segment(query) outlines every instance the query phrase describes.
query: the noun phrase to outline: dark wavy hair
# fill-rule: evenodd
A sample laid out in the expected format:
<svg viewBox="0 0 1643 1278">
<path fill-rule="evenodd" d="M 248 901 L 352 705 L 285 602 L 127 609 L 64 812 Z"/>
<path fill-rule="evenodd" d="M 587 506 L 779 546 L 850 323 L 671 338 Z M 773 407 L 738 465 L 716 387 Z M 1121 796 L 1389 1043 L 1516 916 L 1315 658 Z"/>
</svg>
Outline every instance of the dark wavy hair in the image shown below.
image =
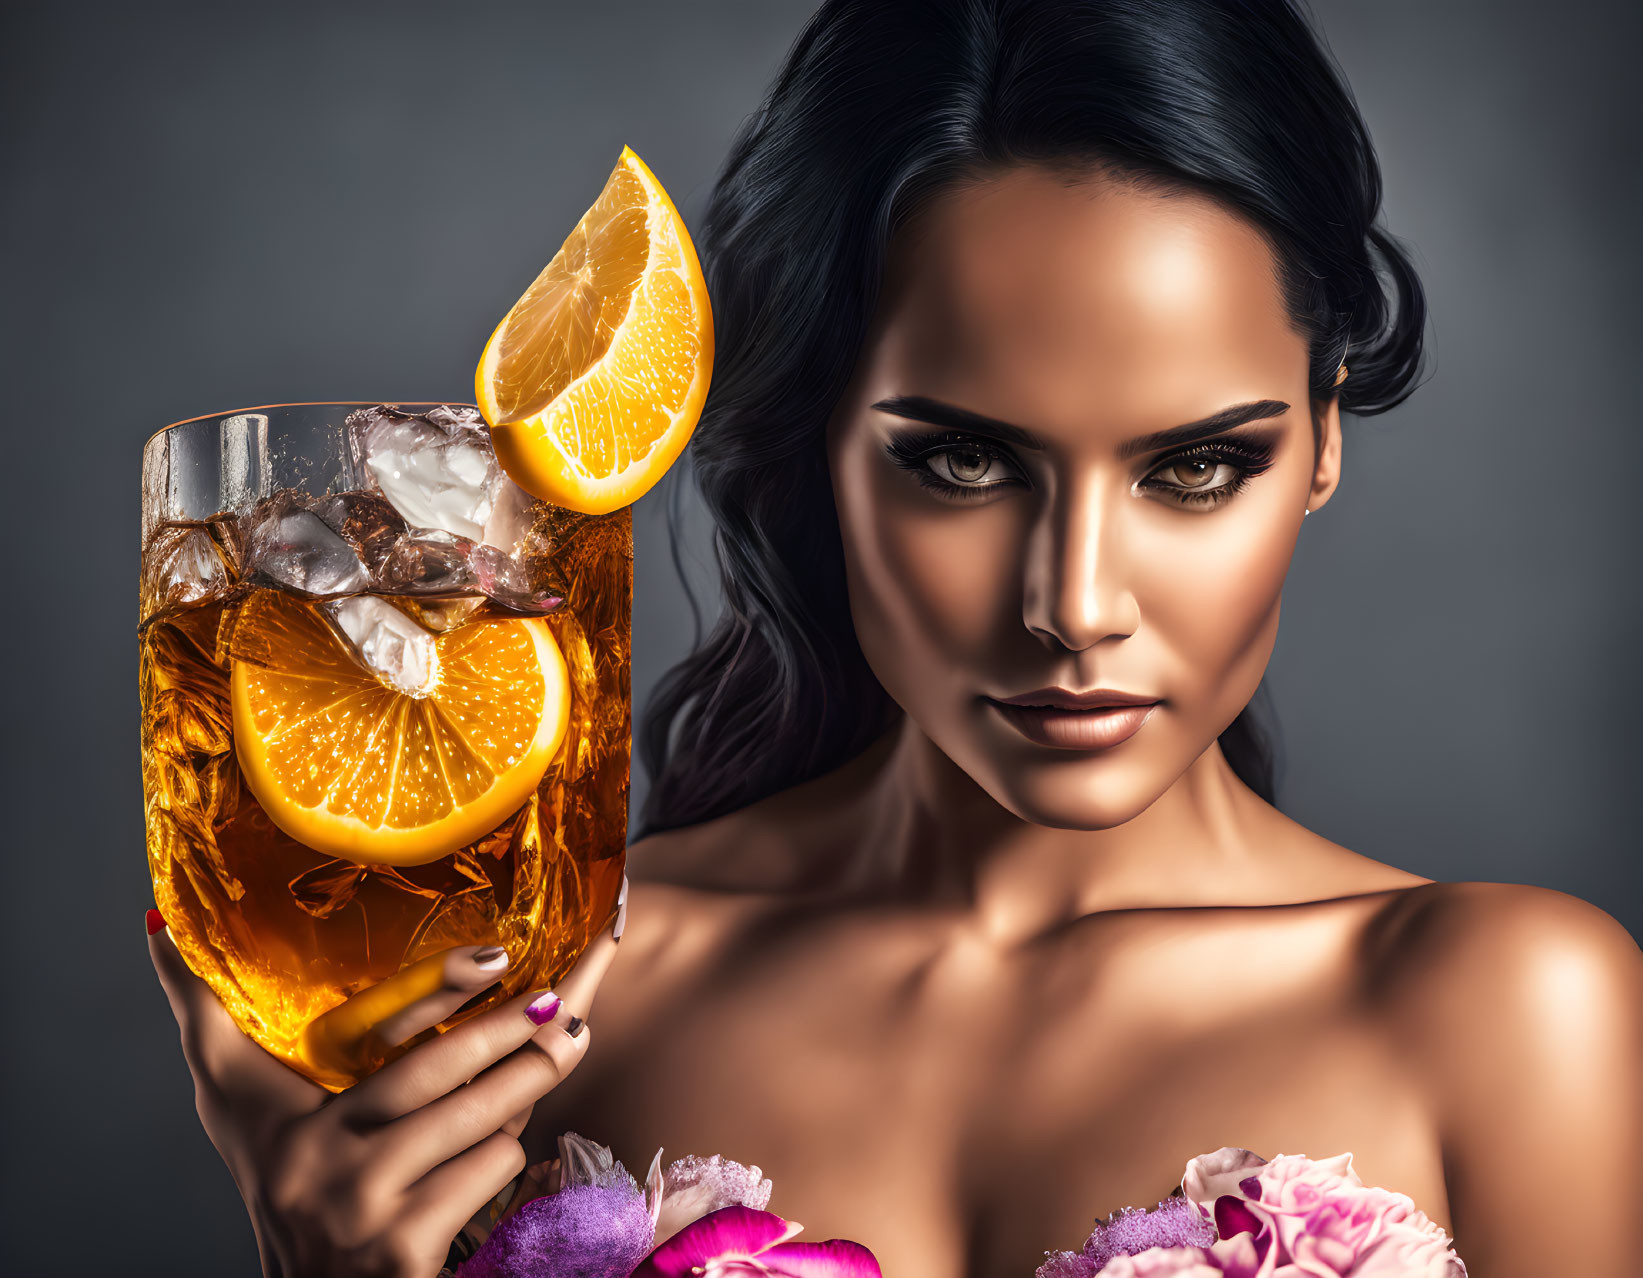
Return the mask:
<svg viewBox="0 0 1643 1278">
<path fill-rule="evenodd" d="M 695 597 L 696 648 L 661 679 L 638 730 L 638 755 L 652 780 L 638 835 L 705 821 L 832 769 L 866 747 L 899 713 L 861 655 L 847 603 L 841 542 L 824 447 L 824 427 L 851 374 L 876 304 L 891 236 L 946 187 L 1015 165 L 1040 164 L 1070 175 L 1100 169 L 1149 188 L 1205 194 L 1258 227 L 1274 251 L 1293 324 L 1309 340 L 1312 395 L 1325 404 L 1348 346 L 1351 374 L 1340 390 L 1340 410 L 1360 416 L 1386 412 L 1411 394 L 1420 372 L 1426 303 L 1417 275 L 1400 244 L 1377 225 L 1383 186 L 1371 139 L 1345 81 L 1298 0 L 827 0 L 807 21 L 758 110 L 744 122 L 718 175 L 697 240 L 714 309 L 717 355 L 710 393 L 686 456 L 712 520 L 725 609 L 705 641 Z M 1268 802 L 1276 802 L 1277 741 L 1259 709 L 1265 686 L 1218 739 L 1234 773 Z M 668 521 L 679 566 L 679 466 L 668 479 Z"/>
</svg>

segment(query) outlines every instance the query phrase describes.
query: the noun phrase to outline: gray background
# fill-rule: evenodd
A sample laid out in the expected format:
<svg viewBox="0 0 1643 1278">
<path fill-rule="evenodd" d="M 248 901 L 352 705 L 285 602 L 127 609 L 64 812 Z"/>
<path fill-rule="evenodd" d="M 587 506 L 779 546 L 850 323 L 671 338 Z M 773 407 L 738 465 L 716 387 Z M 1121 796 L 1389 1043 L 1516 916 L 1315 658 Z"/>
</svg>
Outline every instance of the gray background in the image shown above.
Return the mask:
<svg viewBox="0 0 1643 1278">
<path fill-rule="evenodd" d="M 5 1268 L 18 1273 L 252 1274 L 253 1240 L 234 1186 L 197 1123 L 174 1024 L 150 968 L 137 918 L 148 904 L 138 767 L 135 620 L 140 444 L 170 420 L 267 401 L 466 398 L 483 338 L 597 193 L 624 143 L 640 152 L 696 226 L 717 163 L 811 8 L 810 2 L 6 6 L 0 22 L 0 204 L 8 429 L 4 504 L 17 591 L 6 633 L 5 813 L 8 883 L 3 953 L 11 984 L 2 1057 Z M 1388 226 L 1411 246 L 1431 294 L 1435 355 L 1431 380 L 1396 414 L 1348 426 L 1344 486 L 1300 542 L 1271 680 L 1287 743 L 1286 811 L 1350 848 L 1435 878 L 1534 882 L 1590 899 L 1643 933 L 1635 796 L 1639 769 L 1638 416 L 1640 152 L 1634 57 L 1643 29 L 1633 3 L 1319 0 L 1315 8 L 1367 116 L 1386 169 Z M 691 638 L 655 492 L 638 504 L 634 687 L 637 706 Z M 700 519 L 685 556 L 706 564 Z"/>
</svg>

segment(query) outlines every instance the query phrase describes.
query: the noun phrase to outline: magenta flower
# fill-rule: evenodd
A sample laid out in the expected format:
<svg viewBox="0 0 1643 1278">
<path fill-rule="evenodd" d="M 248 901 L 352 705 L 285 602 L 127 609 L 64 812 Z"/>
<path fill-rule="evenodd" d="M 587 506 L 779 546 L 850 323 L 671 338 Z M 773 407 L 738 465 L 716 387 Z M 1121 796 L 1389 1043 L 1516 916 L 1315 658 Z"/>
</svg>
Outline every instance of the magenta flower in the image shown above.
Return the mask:
<svg viewBox="0 0 1643 1278">
<path fill-rule="evenodd" d="M 663 1170 L 658 1149 L 642 1188 L 607 1148 L 572 1132 L 560 1136 L 556 1175 L 545 1177 L 546 1165 L 526 1170 L 529 1190 L 553 1187 L 505 1214 L 473 1257 L 459 1268 L 459 1278 L 742 1278 L 882 1278 L 873 1254 L 853 1241 L 833 1240 L 814 1244 L 789 1241 L 802 1227 L 764 1210 L 773 1186 L 756 1165 L 747 1166 L 714 1154 L 710 1159 L 687 1155 Z"/>
<path fill-rule="evenodd" d="M 803 1226 L 766 1211 L 735 1205 L 715 1210 L 693 1221 L 660 1245 L 633 1272 L 630 1278 L 882 1278 L 880 1267 L 870 1250 L 852 1241 L 835 1239 L 817 1243 L 802 1243 L 791 1241 Z"/>
</svg>

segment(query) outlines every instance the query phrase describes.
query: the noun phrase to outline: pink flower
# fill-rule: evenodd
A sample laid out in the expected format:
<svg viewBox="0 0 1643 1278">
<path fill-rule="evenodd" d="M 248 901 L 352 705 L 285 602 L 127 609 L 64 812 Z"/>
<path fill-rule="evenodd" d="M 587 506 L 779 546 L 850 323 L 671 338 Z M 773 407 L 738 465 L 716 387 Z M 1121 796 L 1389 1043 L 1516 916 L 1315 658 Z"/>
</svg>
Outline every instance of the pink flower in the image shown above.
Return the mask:
<svg viewBox="0 0 1643 1278">
<path fill-rule="evenodd" d="M 632 1273 L 630 1278 L 883 1278 L 873 1253 L 856 1242 L 835 1239 L 819 1243 L 801 1243 L 790 1241 L 803 1227 L 769 1212 L 736 1205 L 718 1209 L 692 1222 L 655 1249 Z"/>
<path fill-rule="evenodd" d="M 1204 1216 L 1214 1221 L 1220 1240 L 1210 1247 L 1225 1273 L 1236 1278 L 1369 1278 L 1396 1274 L 1416 1278 L 1466 1278 L 1465 1266 L 1451 1250 L 1447 1234 L 1401 1193 L 1364 1185 L 1351 1166 L 1351 1153 L 1315 1161 L 1299 1155 L 1281 1155 L 1268 1162 L 1246 1149 L 1226 1147 L 1191 1160 L 1182 1179 L 1183 1192 Z"/>
<path fill-rule="evenodd" d="M 1046 1259 L 1035 1271 L 1034 1278 L 1094 1278 L 1097 1268 L 1095 1262 L 1081 1252 L 1059 1250 L 1045 1252 Z"/>
<path fill-rule="evenodd" d="M 706 1159 L 691 1154 L 676 1160 L 667 1168 L 655 1231 L 655 1244 L 661 1244 L 687 1225 L 703 1216 L 727 1206 L 736 1205 L 762 1210 L 768 1206 L 773 1186 L 757 1165 L 747 1166 L 716 1154 Z"/>
<path fill-rule="evenodd" d="M 1218 1239 L 1214 1225 L 1200 1215 L 1195 1205 L 1182 1196 L 1173 1194 L 1149 1211 L 1136 1207 L 1123 1207 L 1103 1221 L 1097 1221 L 1081 1252 L 1046 1252 L 1046 1259 L 1035 1272 L 1034 1278 L 1093 1278 L 1097 1273 L 1112 1272 L 1104 1268 L 1115 1255 L 1135 1256 L 1154 1251 L 1185 1248 L 1198 1252 Z"/>
<path fill-rule="evenodd" d="M 1098 1271 L 1101 1278 L 1224 1278 L 1224 1272 L 1215 1255 L 1198 1247 L 1187 1246 L 1167 1248 L 1154 1247 L 1132 1255 L 1118 1253 Z"/>
</svg>

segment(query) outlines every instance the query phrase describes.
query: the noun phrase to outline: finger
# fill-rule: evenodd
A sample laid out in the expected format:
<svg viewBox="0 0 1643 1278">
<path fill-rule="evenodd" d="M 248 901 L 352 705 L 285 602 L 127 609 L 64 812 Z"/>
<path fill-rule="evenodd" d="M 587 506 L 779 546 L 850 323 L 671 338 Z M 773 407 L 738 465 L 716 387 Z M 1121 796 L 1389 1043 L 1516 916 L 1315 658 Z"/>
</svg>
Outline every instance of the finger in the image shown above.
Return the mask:
<svg viewBox="0 0 1643 1278">
<path fill-rule="evenodd" d="M 526 1203 L 541 1196 L 558 1192 L 561 1185 L 561 1161 L 557 1156 L 528 1166 L 520 1176 L 517 1186 L 497 1220 L 497 1225 L 512 1216 Z"/>
<path fill-rule="evenodd" d="M 366 1072 L 394 1046 L 447 1018 L 480 990 L 500 979 L 508 964 L 505 951 L 487 963 L 474 958 L 501 947 L 462 946 L 431 954 L 356 994 L 316 1018 L 303 1029 L 299 1049 L 305 1058 L 324 1070 L 355 1076 Z"/>
<path fill-rule="evenodd" d="M 277 1113 L 309 1112 L 330 1094 L 273 1055 L 245 1033 L 222 1004 L 212 987 L 191 969 L 176 946 L 168 926 L 148 935 L 148 949 L 156 972 L 178 1024 L 184 1055 L 197 1086 L 209 1088 L 226 1097 L 254 1096 L 257 1104 Z"/>
<path fill-rule="evenodd" d="M 546 990 L 523 994 L 488 1012 L 468 1020 L 383 1066 L 349 1090 L 349 1110 L 361 1121 L 387 1122 L 440 1099 L 530 1040 L 540 1027 L 525 1014 L 529 1004 L 551 996 Z M 561 1010 L 549 1024 L 557 1036 L 568 1036 L 583 1023 L 600 980 L 608 968 L 616 945 L 607 927 L 551 992 L 561 998 Z M 511 1114 L 532 1097 L 526 1097 L 500 1113 Z"/>
<path fill-rule="evenodd" d="M 543 1026 L 528 1042 L 479 1074 L 472 1081 L 391 1124 L 379 1135 L 379 1156 L 406 1171 L 408 1180 L 426 1173 L 497 1131 L 506 1118 L 558 1086 L 586 1056 L 593 1035 L 586 1027 L 574 1038 L 551 1022 Z"/>
<path fill-rule="evenodd" d="M 464 1228 L 471 1233 L 476 1222 L 480 1226 L 476 1241 L 481 1240 L 489 1234 L 510 1207 L 516 1207 L 522 1200 L 539 1196 L 548 1191 L 548 1187 L 540 1183 L 548 1164 L 543 1163 L 527 1167 L 505 1185 L 501 1191 L 473 1216 Z M 501 1130 L 517 1140 L 529 1118 L 531 1107 L 527 1107 L 504 1124 Z"/>
<path fill-rule="evenodd" d="M 440 952 L 421 961 L 439 966 L 441 981 L 435 990 L 388 1017 L 372 1028 L 372 1035 L 384 1046 L 396 1045 L 449 1018 L 478 992 L 501 980 L 509 965 L 509 955 L 499 946 L 474 947 L 464 946 Z"/>
<path fill-rule="evenodd" d="M 531 1105 L 527 1105 L 510 1118 L 503 1125 L 502 1130 L 515 1138 L 519 1137 L 528 1123 L 534 1108 L 534 1100 Z"/>
<path fill-rule="evenodd" d="M 564 1006 L 578 1022 L 587 1020 L 591 1012 L 595 996 L 618 952 L 618 942 L 608 926 L 589 946 L 569 973 L 555 984 L 553 992 L 559 996 Z M 575 1034 L 575 1026 L 567 1022 L 567 1033 Z M 562 1010 L 558 1017 L 562 1019 L 566 1013 Z"/>
<path fill-rule="evenodd" d="M 524 1171 L 528 1159 L 517 1139 L 498 1131 L 477 1144 L 434 1168 L 410 1187 L 406 1192 L 407 1216 L 425 1224 L 433 1241 L 444 1243 L 440 1251 L 447 1249 L 451 1239 Z"/>
</svg>

